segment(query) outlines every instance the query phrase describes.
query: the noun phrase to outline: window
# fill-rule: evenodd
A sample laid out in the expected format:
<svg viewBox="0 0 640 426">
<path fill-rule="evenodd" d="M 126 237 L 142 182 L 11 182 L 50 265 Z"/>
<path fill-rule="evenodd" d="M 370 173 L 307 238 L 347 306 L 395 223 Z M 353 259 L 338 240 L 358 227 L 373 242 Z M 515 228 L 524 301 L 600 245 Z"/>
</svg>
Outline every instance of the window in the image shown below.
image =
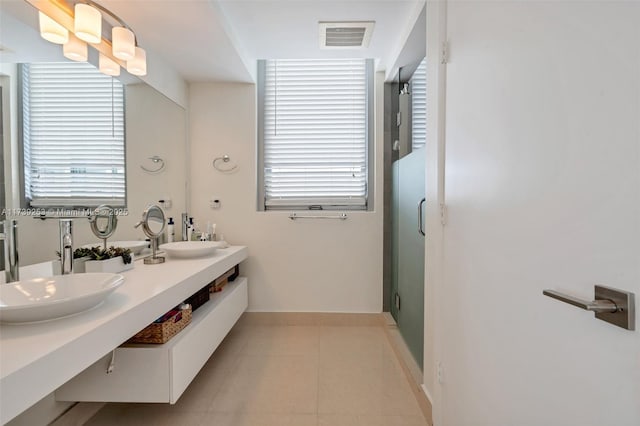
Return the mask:
<svg viewBox="0 0 640 426">
<path fill-rule="evenodd" d="M 412 152 L 425 146 L 426 140 L 426 59 L 423 59 L 414 73 L 410 81 L 410 86 L 412 98 Z"/>
<path fill-rule="evenodd" d="M 371 151 L 373 96 L 373 67 L 371 61 L 362 59 L 340 60 L 275 60 L 259 61 L 259 172 L 260 178 L 259 209 L 368 209 L 370 178 L 369 168 Z"/>
<path fill-rule="evenodd" d="M 102 74 L 94 67 L 86 63 L 66 62 L 24 64 L 21 68 L 22 90 L 22 139 L 24 154 L 24 179 L 25 197 L 32 207 L 58 206 L 63 207 L 88 207 L 105 203 L 115 206 L 125 206 L 124 88 L 118 80 Z"/>
</svg>

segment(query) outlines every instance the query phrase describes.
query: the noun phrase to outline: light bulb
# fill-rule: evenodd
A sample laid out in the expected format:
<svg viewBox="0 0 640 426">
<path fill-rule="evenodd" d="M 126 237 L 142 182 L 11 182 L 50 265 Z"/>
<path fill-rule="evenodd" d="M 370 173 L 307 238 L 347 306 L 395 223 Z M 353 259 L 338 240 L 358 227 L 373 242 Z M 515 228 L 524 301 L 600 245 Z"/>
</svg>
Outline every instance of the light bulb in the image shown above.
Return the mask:
<svg viewBox="0 0 640 426">
<path fill-rule="evenodd" d="M 89 5 L 81 3 L 75 4 L 74 32 L 78 38 L 89 43 L 95 44 L 100 43 L 102 36 L 102 17 L 99 10 Z"/>
<path fill-rule="evenodd" d="M 127 61 L 131 59 L 135 56 L 135 36 L 133 32 L 127 28 L 123 27 L 112 27 L 112 52 L 115 57 L 124 61 Z"/>
<path fill-rule="evenodd" d="M 99 70 L 104 74 L 111 76 L 120 76 L 120 68 L 119 64 L 114 61 L 110 58 L 106 56 L 101 53 L 99 56 Z"/>
<path fill-rule="evenodd" d="M 63 44 L 67 42 L 69 37 L 69 33 L 67 29 L 51 18 L 43 13 L 39 11 L 39 21 L 40 33 L 42 37 L 46 40 L 56 44 Z"/>
<path fill-rule="evenodd" d="M 70 34 L 68 42 L 63 45 L 63 53 L 65 57 L 73 61 L 86 62 L 88 58 L 88 49 L 87 44 L 83 41 L 77 38 L 74 34 Z"/>
<path fill-rule="evenodd" d="M 146 75 L 147 71 L 146 57 L 146 53 L 141 47 L 135 47 L 135 57 L 128 61 L 127 62 L 127 70 L 130 74 L 138 76 L 142 76 Z"/>
</svg>

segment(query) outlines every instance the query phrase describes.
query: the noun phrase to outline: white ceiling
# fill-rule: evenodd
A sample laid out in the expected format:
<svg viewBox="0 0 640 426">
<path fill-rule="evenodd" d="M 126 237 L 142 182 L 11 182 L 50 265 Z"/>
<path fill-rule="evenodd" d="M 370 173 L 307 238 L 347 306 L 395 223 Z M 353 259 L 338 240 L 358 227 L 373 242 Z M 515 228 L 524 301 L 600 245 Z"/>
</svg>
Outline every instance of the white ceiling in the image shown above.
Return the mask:
<svg viewBox="0 0 640 426">
<path fill-rule="evenodd" d="M 257 59 L 281 58 L 312 58 L 359 57 L 376 59 L 377 70 L 391 69 L 424 5 L 424 0 L 157 0 L 100 0 L 99 2 L 123 19 L 136 33 L 140 45 L 160 55 L 181 74 L 186 81 L 215 81 L 254 82 Z M 318 38 L 318 21 L 351 21 L 371 20 L 376 21 L 369 48 L 343 50 L 320 49 Z M 1 0 L 4 10 L 13 14 L 22 9 L 25 16 L 23 1 Z M 12 3 L 13 7 L 4 7 Z"/>
</svg>

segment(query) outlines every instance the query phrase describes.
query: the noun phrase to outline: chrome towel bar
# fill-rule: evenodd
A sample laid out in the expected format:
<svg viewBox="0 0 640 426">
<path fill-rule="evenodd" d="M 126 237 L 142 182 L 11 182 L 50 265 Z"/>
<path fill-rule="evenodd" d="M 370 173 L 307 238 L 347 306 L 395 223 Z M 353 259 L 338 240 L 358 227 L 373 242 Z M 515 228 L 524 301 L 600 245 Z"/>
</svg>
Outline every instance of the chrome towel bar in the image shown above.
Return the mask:
<svg viewBox="0 0 640 426">
<path fill-rule="evenodd" d="M 296 213 L 290 213 L 289 218 L 289 219 L 293 220 L 302 219 L 331 219 L 346 220 L 348 217 L 346 213 L 341 213 L 337 215 L 299 215 Z"/>
</svg>

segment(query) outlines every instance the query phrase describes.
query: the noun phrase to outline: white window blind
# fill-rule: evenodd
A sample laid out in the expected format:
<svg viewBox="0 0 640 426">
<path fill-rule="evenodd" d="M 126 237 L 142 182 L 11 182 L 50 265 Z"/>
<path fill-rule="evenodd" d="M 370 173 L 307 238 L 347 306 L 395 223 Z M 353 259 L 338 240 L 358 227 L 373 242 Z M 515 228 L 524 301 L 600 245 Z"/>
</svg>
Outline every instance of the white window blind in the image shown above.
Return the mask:
<svg viewBox="0 0 640 426">
<path fill-rule="evenodd" d="M 340 208 L 365 209 L 367 204 L 368 108 L 369 97 L 368 90 L 367 64 L 365 59 L 349 60 L 267 60 L 264 65 L 263 159 L 264 200 L 266 209 L 289 208 L 307 208 L 317 205 L 327 209 Z"/>
<path fill-rule="evenodd" d="M 412 150 L 414 151 L 425 146 L 426 140 L 426 59 L 423 59 L 414 73 L 410 81 L 410 85 L 412 98 Z"/>
<path fill-rule="evenodd" d="M 56 206 L 93 206 L 104 203 L 123 207 L 125 203 L 124 86 L 118 80 L 102 74 L 94 67 L 88 63 L 66 62 L 62 63 L 35 63 L 22 65 L 22 98 L 25 196 L 33 207 Z"/>
</svg>

